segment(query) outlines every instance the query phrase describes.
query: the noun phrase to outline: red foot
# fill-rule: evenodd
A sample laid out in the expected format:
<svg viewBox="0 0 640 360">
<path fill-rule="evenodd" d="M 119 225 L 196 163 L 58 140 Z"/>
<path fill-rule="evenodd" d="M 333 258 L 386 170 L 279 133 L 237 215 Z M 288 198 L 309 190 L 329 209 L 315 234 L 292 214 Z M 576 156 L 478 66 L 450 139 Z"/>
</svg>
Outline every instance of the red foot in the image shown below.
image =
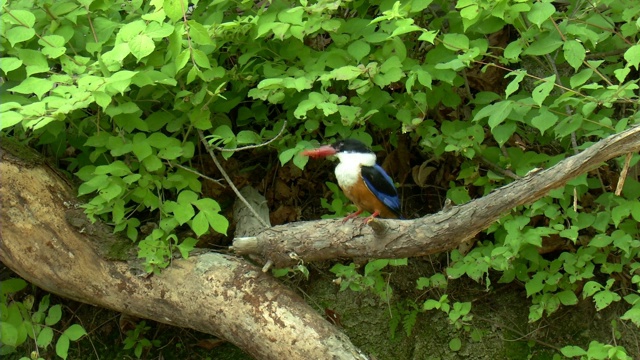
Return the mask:
<svg viewBox="0 0 640 360">
<path fill-rule="evenodd" d="M 374 220 L 374 218 L 375 218 L 381 214 L 377 211 L 376 210 L 373 214 L 366 218 L 365 218 L 364 222 L 365 224 L 369 224 L 370 222 Z"/>
<path fill-rule="evenodd" d="M 356 217 L 362 213 L 363 211 L 364 210 L 359 210 L 349 215 L 344 218 L 342 222 L 343 224 L 347 222 L 348 220 Z"/>
</svg>

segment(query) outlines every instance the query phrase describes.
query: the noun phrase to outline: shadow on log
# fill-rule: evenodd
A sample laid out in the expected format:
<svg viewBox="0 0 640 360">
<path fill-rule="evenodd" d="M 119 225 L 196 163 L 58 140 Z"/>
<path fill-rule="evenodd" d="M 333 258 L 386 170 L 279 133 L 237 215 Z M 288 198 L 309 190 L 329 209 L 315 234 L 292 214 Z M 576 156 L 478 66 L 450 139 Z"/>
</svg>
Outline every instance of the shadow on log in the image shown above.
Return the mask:
<svg viewBox="0 0 640 360">
<path fill-rule="evenodd" d="M 280 267 L 292 266 L 301 260 L 307 262 L 344 258 L 401 258 L 423 256 L 453 249 L 476 235 L 515 207 L 533 202 L 565 184 L 573 178 L 598 166 L 603 162 L 618 156 L 640 151 L 640 126 L 635 126 L 623 132 L 605 138 L 578 154 L 565 159 L 549 169 L 533 171 L 525 177 L 496 190 L 485 196 L 462 205 L 449 208 L 435 214 L 412 220 L 376 220 L 373 226 L 359 226 L 358 219 L 342 224 L 341 220 L 330 220 L 299 222 L 270 228 L 255 236 L 236 238 L 233 243 L 233 250 L 238 254 L 249 254 L 258 255 Z"/>
<path fill-rule="evenodd" d="M 258 359 L 367 359 L 347 338 L 294 293 L 257 267 L 237 257 L 211 253 L 175 261 L 159 275 L 144 277 L 138 276 L 133 263 L 105 260 L 96 245 L 109 240 L 111 229 L 89 224 L 83 227 L 82 212 L 74 208 L 75 195 L 65 180 L 44 164 L 27 163 L 12 156 L 4 151 L 0 151 L 2 182 L 0 188 L 0 224 L 2 231 L 0 238 L 0 261 L 27 280 L 48 291 L 64 297 L 169 324 L 193 329 L 218 336 L 231 342 Z M 67 217 L 75 226 L 70 226 Z"/>
</svg>

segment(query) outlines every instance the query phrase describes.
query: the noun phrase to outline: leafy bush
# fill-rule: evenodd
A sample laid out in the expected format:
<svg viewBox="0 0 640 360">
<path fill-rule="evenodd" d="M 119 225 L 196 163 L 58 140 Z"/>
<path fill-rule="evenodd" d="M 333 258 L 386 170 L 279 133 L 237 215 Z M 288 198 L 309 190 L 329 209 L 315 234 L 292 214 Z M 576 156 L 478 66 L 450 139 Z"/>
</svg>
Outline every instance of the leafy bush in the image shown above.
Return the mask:
<svg viewBox="0 0 640 360">
<path fill-rule="evenodd" d="M 370 144 L 383 136 L 394 146 L 402 135 L 436 159 L 456 159 L 457 168 L 446 196 L 456 204 L 487 193 L 536 168 L 550 166 L 597 141 L 640 122 L 638 112 L 639 24 L 640 4 L 632 0 L 556 3 L 541 1 L 432 0 L 378 1 L 308 0 L 260 2 L 135 1 L 5 0 L 1 17 L 5 31 L 1 35 L 2 102 L 0 112 L 3 133 L 42 147 L 82 181 L 79 193 L 90 197 L 84 206 L 90 216 L 107 220 L 139 244 L 139 253 L 150 272 L 168 266 L 174 245 L 186 256 L 197 240 L 174 235 L 181 227 L 189 227 L 198 238 L 211 230 L 225 234 L 229 225 L 218 200 L 202 197 L 202 184 L 197 175 L 182 168 L 197 161 L 200 130 L 209 136 L 209 141 L 226 150 L 260 143 L 275 137 L 284 125 L 287 131 L 269 146 L 278 152 L 281 163 L 307 164 L 299 152 L 322 138 L 354 137 Z M 490 227 L 470 253 L 452 252 L 447 278 L 469 277 L 490 286 L 489 271 L 501 273 L 500 282 L 522 281 L 531 300 L 530 322 L 578 302 L 580 297 L 593 299 L 598 310 L 624 299 L 629 308 L 622 318 L 640 326 L 639 268 L 640 183 L 629 176 L 617 195 L 618 170 L 639 163 L 637 154 L 586 174 L 528 206 L 518 208 Z M 549 241 L 565 250 L 557 257 L 544 256 L 540 250 Z M 349 284 L 369 284 L 369 274 L 376 288 L 380 268 Z M 150 234 L 141 234 L 139 228 L 149 217 L 159 225 Z M 342 209 L 337 200 L 323 205 L 337 213 Z M 221 154 L 227 159 L 235 154 L 227 150 Z M 583 355 L 573 348 L 567 354 Z"/>
<path fill-rule="evenodd" d="M 62 317 L 62 308 L 61 304 L 51 305 L 49 295 L 43 296 L 38 305 L 37 311 L 34 307 L 35 299 L 31 294 L 27 296 L 21 302 L 14 298 L 15 294 L 27 287 L 27 283 L 23 279 L 13 278 L 0 282 L 0 354 L 5 355 L 16 352 L 16 348 L 30 340 L 35 342 L 35 350 L 30 355 L 30 359 L 41 359 L 46 358 L 38 351 L 48 349 L 53 343 L 55 330 L 54 326 L 59 323 Z M 76 341 L 87 333 L 80 324 L 72 324 L 58 335 L 55 345 L 55 352 L 60 358 L 67 359 L 70 341 Z M 27 356 L 20 359 L 28 359 Z"/>
</svg>

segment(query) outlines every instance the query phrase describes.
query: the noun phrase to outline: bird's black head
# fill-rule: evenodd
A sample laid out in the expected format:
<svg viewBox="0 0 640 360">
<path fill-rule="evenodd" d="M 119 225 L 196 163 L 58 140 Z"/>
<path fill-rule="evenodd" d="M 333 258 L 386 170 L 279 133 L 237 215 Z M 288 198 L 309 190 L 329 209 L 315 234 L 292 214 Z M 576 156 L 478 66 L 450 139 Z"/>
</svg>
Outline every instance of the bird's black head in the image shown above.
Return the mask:
<svg viewBox="0 0 640 360">
<path fill-rule="evenodd" d="M 343 140 L 339 140 L 331 146 L 338 152 L 362 153 L 366 154 L 367 153 L 373 153 L 371 149 L 368 148 L 365 144 L 358 140 L 354 139 L 347 139 Z"/>
</svg>

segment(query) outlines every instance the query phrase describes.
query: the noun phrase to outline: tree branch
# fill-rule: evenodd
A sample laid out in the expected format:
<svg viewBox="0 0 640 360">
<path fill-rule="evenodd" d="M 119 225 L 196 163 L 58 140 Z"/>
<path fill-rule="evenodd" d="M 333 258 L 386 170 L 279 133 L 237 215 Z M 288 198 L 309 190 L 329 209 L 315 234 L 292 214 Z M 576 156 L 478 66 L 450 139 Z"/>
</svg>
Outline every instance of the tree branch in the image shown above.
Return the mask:
<svg viewBox="0 0 640 360">
<path fill-rule="evenodd" d="M 640 151 L 640 126 L 635 126 L 621 133 L 610 136 L 592 145 L 587 149 L 558 163 L 549 169 L 536 171 L 493 192 L 484 197 L 415 220 L 376 220 L 373 226 L 359 226 L 350 221 L 343 225 L 340 220 L 325 220 L 293 223 L 267 229 L 256 236 L 235 238 L 232 249 L 238 254 L 255 254 L 273 262 L 278 267 L 292 266 L 301 260 L 306 262 L 342 258 L 398 258 L 422 256 L 449 250 L 470 239 L 515 207 L 530 203 L 544 196 L 553 189 L 561 187 L 571 179 L 598 166 L 603 162 L 615 157 Z"/>
<path fill-rule="evenodd" d="M 0 261 L 27 280 L 48 291 L 68 298 L 177 326 L 190 328 L 217 336 L 232 342 L 257 359 L 367 359 L 364 355 L 337 329 L 294 293 L 257 267 L 237 257 L 211 253 L 175 261 L 159 275 L 144 277 L 137 276 L 136 263 L 104 260 L 96 245 L 111 241 L 112 229 L 104 225 L 88 223 L 81 209 L 74 209 L 75 194 L 64 180 L 43 164 L 27 164 L 14 158 L 4 151 L 0 151 L 2 180 L 0 184 Z"/>
</svg>

